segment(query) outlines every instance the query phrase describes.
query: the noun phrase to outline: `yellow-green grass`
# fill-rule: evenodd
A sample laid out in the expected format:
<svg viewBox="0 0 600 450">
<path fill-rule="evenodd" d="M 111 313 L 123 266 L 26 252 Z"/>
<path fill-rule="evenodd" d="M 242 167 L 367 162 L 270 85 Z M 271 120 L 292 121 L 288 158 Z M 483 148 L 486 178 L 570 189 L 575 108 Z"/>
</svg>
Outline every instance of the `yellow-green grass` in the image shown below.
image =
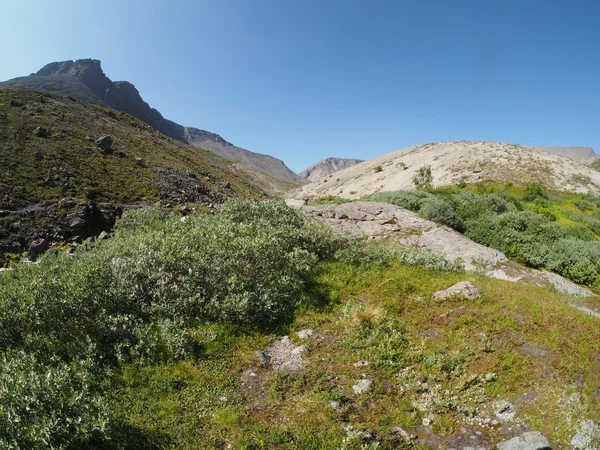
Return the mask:
<svg viewBox="0 0 600 450">
<path fill-rule="evenodd" d="M 150 439 L 161 448 L 242 448 L 321 449 L 358 448 L 366 442 L 349 438 L 354 431 L 368 432 L 382 448 L 428 448 L 417 442 L 406 443 L 392 431 L 399 426 L 414 434 L 424 418 L 432 418 L 432 430 L 440 436 L 449 436 L 466 423 L 491 416 L 496 401 L 505 400 L 512 403 L 519 419 L 549 438 L 553 445 L 568 443 L 583 419 L 600 417 L 600 400 L 594 395 L 600 387 L 600 321 L 570 306 L 566 298 L 541 288 L 458 273 L 444 273 L 402 266 L 363 268 L 337 263 L 322 268 L 318 283 L 329 302 L 303 308 L 292 323 L 272 334 L 247 334 L 218 326 L 207 326 L 202 332 L 211 337 L 201 360 L 144 367 L 125 367 L 113 396 L 118 400 L 120 420 L 142 440 Z M 260 367 L 254 352 L 286 333 L 296 345 L 308 345 L 307 371 L 294 377 Z M 455 299 L 441 302 L 430 299 L 433 293 L 466 278 L 480 286 L 484 295 L 478 300 Z M 372 391 L 356 396 L 350 387 L 364 376 L 374 381 Z M 323 339 L 299 340 L 293 332 L 310 327 Z M 495 428 L 486 430 L 493 442 L 504 439 Z M 256 373 L 251 387 L 242 385 L 250 372 Z M 359 360 L 369 361 L 369 365 L 354 367 Z M 429 395 L 433 403 L 424 406 L 423 399 Z M 332 409 L 330 400 L 340 404 Z"/>
</svg>

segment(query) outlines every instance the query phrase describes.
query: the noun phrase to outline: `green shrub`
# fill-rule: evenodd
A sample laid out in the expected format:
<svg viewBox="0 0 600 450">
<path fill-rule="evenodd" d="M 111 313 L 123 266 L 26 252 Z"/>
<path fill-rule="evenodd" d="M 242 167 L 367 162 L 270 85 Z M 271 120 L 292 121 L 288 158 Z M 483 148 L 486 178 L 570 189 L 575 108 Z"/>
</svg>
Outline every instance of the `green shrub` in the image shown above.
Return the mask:
<svg viewBox="0 0 600 450">
<path fill-rule="evenodd" d="M 451 227 L 461 232 L 464 228 L 461 220 L 458 216 L 452 205 L 436 198 L 426 200 L 420 210 L 421 215 L 427 219 Z"/>
<path fill-rule="evenodd" d="M 362 201 L 385 202 L 416 212 L 418 212 L 426 199 L 435 199 L 434 195 L 424 191 L 418 190 L 402 190 L 400 191 L 379 192 L 365 196 L 361 199 Z"/>
<path fill-rule="evenodd" d="M 382 171 L 383 171 L 383 169 L 381 165 L 377 165 L 379 166 L 374 167 L 374 173 L 378 173 Z"/>
<path fill-rule="evenodd" d="M 523 200 L 526 201 L 531 202 L 538 198 L 543 199 L 548 199 L 548 194 L 546 188 L 542 186 L 538 181 L 533 183 L 527 183 L 524 188 L 523 195 Z"/>
<path fill-rule="evenodd" d="M 109 418 L 107 402 L 98 392 L 93 383 L 94 377 L 89 368 L 94 365 L 94 360 L 64 362 L 55 356 L 46 361 L 42 361 L 34 355 L 19 351 L 8 351 L 2 357 L 0 368 L 0 447 L 4 449 L 45 449 L 90 448 L 85 444 L 91 440 L 102 440 L 106 435 Z"/>
<path fill-rule="evenodd" d="M 431 166 L 426 165 L 419 168 L 413 177 L 412 180 L 416 188 L 420 190 L 431 189 L 433 181 L 433 176 L 431 170 Z"/>
<path fill-rule="evenodd" d="M 455 206 L 457 214 L 463 221 L 475 219 L 488 214 L 494 214 L 492 215 L 502 214 L 506 212 L 517 210 L 514 205 L 497 195 L 493 194 L 488 194 L 478 195 L 469 191 L 456 193 L 452 198 L 452 201 Z"/>
</svg>

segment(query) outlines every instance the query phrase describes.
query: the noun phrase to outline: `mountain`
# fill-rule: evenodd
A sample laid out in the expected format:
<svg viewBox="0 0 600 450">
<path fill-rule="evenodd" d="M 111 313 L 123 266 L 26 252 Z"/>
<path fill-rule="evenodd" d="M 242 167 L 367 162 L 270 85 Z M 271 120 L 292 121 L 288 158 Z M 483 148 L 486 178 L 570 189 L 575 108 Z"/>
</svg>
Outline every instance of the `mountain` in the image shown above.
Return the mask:
<svg viewBox="0 0 600 450">
<path fill-rule="evenodd" d="M 472 183 L 485 180 L 500 183 L 510 182 L 519 185 L 536 180 L 551 189 L 565 191 L 600 193 L 600 173 L 592 168 L 568 158 L 532 147 L 522 147 L 517 145 L 493 142 L 463 141 L 425 144 L 393 152 L 355 165 L 336 173 L 336 180 L 326 179 L 309 184 L 286 194 L 286 197 L 299 199 L 332 195 L 344 198 L 356 199 L 370 193 L 415 188 L 412 179 L 419 167 L 427 165 L 431 167 L 434 186 L 441 186 L 457 184 L 461 182 Z"/>
<path fill-rule="evenodd" d="M 572 159 L 583 164 L 587 165 L 591 165 L 600 158 L 594 151 L 591 147 L 542 147 L 539 146 L 535 147 L 531 147 L 531 148 L 555 154 Z"/>
<path fill-rule="evenodd" d="M 320 161 L 312 165 L 300 173 L 299 175 L 311 181 L 317 181 L 321 179 L 326 178 L 334 173 L 347 168 L 353 165 L 363 162 L 365 160 L 338 158 L 331 157 Z"/>
<path fill-rule="evenodd" d="M 63 96 L 24 90 L 0 89 L 0 261 L 3 254 L 22 252 L 36 239 L 59 242 L 77 241 L 110 229 L 115 219 L 124 209 L 146 205 L 159 201 L 168 206 L 179 208 L 209 208 L 230 198 L 241 197 L 265 197 L 264 186 L 271 183 L 269 176 L 261 172 L 262 179 L 249 171 L 260 172 L 248 166 L 240 167 L 210 152 L 165 136 L 131 115 Z"/>
<path fill-rule="evenodd" d="M 126 81 L 113 82 L 103 73 L 100 60 L 82 59 L 75 61 L 54 62 L 45 66 L 37 72 L 28 76 L 17 78 L 0 83 L 0 88 L 5 87 L 49 92 L 72 97 L 76 99 L 125 112 L 145 122 L 168 137 L 199 147 L 204 148 L 223 157 L 243 162 L 271 176 L 287 182 L 299 184 L 307 182 L 292 171 L 280 160 L 270 156 L 257 153 L 235 146 L 216 134 L 195 128 L 183 126 L 164 118 L 159 111 L 149 106 L 143 99 L 134 85 Z"/>
</svg>

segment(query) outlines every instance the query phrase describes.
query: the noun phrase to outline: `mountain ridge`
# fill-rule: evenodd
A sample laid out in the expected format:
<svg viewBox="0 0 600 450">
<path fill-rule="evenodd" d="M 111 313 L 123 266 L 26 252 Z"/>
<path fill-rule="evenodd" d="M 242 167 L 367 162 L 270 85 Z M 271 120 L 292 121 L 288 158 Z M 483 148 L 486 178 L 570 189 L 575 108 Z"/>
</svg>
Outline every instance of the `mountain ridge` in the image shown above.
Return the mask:
<svg viewBox="0 0 600 450">
<path fill-rule="evenodd" d="M 353 165 L 363 162 L 365 160 L 359 159 L 329 157 L 318 162 L 312 165 L 303 171 L 299 173 L 299 175 L 311 181 L 316 181 L 327 177 L 330 175 Z"/>
<path fill-rule="evenodd" d="M 225 158 L 243 162 L 274 177 L 284 181 L 299 184 L 307 182 L 291 170 L 280 160 L 274 157 L 250 151 L 234 145 L 215 133 L 197 128 L 184 126 L 163 117 L 161 113 L 145 102 L 135 85 L 127 81 L 113 81 L 103 72 L 100 59 L 81 59 L 49 63 L 33 74 L 0 82 L 0 87 L 6 87 L 49 92 L 61 95 L 68 95 L 80 100 L 125 112 L 145 122 L 165 135 L 196 147 L 201 147 Z"/>
</svg>

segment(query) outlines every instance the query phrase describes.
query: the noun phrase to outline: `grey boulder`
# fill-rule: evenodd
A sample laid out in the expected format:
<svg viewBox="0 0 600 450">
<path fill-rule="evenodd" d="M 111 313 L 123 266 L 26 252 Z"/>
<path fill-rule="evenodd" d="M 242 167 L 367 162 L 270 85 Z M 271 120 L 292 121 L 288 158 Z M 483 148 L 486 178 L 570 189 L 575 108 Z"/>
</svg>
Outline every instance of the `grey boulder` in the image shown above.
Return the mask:
<svg viewBox="0 0 600 450">
<path fill-rule="evenodd" d="M 547 440 L 540 432 L 526 432 L 519 436 L 513 438 L 509 440 L 498 443 L 498 449 L 501 450 L 552 450 L 551 449 Z"/>
</svg>

